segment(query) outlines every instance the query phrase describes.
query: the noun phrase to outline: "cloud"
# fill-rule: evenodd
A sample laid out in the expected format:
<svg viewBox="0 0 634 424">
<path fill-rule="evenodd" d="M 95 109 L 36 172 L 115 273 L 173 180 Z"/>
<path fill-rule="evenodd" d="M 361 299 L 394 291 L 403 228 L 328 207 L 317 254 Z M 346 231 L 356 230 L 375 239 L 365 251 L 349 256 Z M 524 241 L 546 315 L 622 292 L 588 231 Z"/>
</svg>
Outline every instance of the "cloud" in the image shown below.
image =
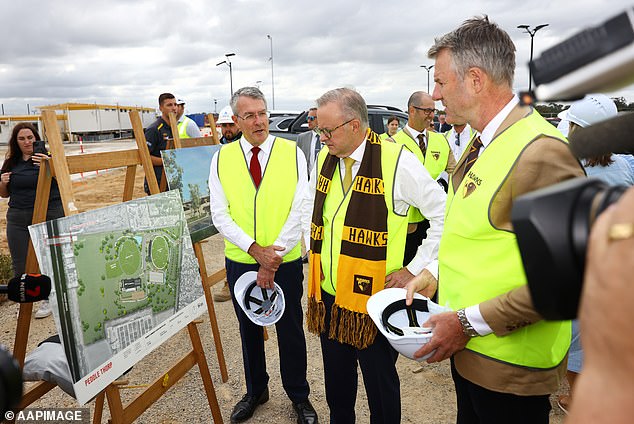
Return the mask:
<svg viewBox="0 0 634 424">
<path fill-rule="evenodd" d="M 328 0 L 318 2 L 246 0 L 233 1 L 177 0 L 119 0 L 104 2 L 23 0 L 19 2 L 7 2 L 0 17 L 0 37 L 4 41 L 0 56 L 0 100 L 7 113 L 24 113 L 27 104 L 46 104 L 70 101 L 129 104 L 155 107 L 158 93 L 170 91 L 186 99 L 188 112 L 212 111 L 215 98 L 218 110 L 229 102 L 229 71 L 226 65 L 216 66 L 227 53 L 236 53 L 232 60 L 233 87 L 259 84 L 269 99 L 272 93 L 269 33 L 273 38 L 276 109 L 304 109 L 326 90 L 343 85 L 355 86 L 370 102 L 403 107 L 411 91 L 427 88 L 427 72 L 419 66 L 432 63 L 425 55 L 435 38 L 449 31 L 471 16 L 485 14 L 509 32 L 517 47 L 516 89 L 526 88 L 528 81 L 527 63 L 530 53 L 530 37 L 515 27 L 520 24 L 551 24 L 535 37 L 535 55 L 585 27 L 604 20 L 630 6 L 625 0 L 615 0 L 604 13 L 598 1 L 581 0 L 571 3 L 536 0 L 530 6 L 499 0 L 457 1 L 441 4 L 410 0 L 390 3 L 374 0 L 349 2 Z M 629 87 L 618 93 L 632 99 Z"/>
</svg>

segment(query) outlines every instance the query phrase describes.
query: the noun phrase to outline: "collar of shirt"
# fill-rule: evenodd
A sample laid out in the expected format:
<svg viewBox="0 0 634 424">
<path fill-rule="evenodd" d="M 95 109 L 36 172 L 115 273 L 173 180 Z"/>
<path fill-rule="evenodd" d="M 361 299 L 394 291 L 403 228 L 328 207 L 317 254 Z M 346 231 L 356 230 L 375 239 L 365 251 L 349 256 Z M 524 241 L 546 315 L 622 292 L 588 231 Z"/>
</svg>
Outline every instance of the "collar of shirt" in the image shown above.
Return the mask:
<svg viewBox="0 0 634 424">
<path fill-rule="evenodd" d="M 251 143 L 249 143 L 243 135 L 240 139 L 240 144 L 243 151 L 247 160 L 249 161 L 252 155 L 251 149 L 254 147 Z M 266 140 L 259 146 L 262 152 L 268 157 L 272 149 L 273 141 L 275 137 L 269 134 Z M 258 158 L 261 159 L 261 157 Z"/>
<path fill-rule="evenodd" d="M 498 129 L 503 122 L 508 116 L 514 107 L 519 103 L 519 99 L 517 95 L 514 95 L 512 99 L 506 105 L 486 126 L 481 133 L 480 138 L 484 148 L 486 148 L 493 138 Z"/>
<path fill-rule="evenodd" d="M 355 176 L 359 168 L 364 155 L 367 140 L 367 136 L 363 141 L 349 156 L 351 158 L 355 160 L 355 162 L 352 167 L 353 177 Z M 344 158 L 340 158 L 340 164 L 339 162 L 340 172 L 343 178 L 345 170 L 345 165 L 343 159 Z"/>
<path fill-rule="evenodd" d="M 409 133 L 418 144 L 417 136 L 422 133 L 416 130 L 415 130 L 408 125 L 406 124 L 405 128 L 406 128 Z M 426 129 L 425 129 L 421 132 L 425 135 L 425 139 L 427 139 Z"/>
</svg>

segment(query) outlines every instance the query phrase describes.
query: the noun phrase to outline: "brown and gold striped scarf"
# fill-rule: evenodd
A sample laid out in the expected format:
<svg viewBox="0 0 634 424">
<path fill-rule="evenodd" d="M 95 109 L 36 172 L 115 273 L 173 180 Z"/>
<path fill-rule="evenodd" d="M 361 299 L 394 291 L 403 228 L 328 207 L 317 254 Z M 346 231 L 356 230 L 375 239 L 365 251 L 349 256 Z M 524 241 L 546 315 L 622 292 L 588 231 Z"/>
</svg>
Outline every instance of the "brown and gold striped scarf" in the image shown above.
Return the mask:
<svg viewBox="0 0 634 424">
<path fill-rule="evenodd" d="M 367 142 L 359 170 L 352 184 L 351 196 L 344 220 L 343 232 L 341 236 L 341 247 L 336 278 L 337 284 L 335 302 L 332 308 L 329 332 L 329 338 L 352 345 L 360 349 L 366 348 L 373 343 L 377 331 L 376 327 L 367 313 L 366 304 L 370 296 L 384 288 L 386 268 L 387 242 L 387 224 L 388 212 L 385 201 L 381 161 L 381 142 L 377 134 L 368 130 Z M 321 256 L 324 231 L 323 212 L 324 202 L 332 185 L 333 177 L 340 159 L 328 154 L 321 168 L 317 185 L 311 228 L 311 255 L 308 292 L 307 324 L 309 331 L 320 335 L 324 330 L 325 307 L 321 299 L 321 277 L 322 271 Z"/>
</svg>

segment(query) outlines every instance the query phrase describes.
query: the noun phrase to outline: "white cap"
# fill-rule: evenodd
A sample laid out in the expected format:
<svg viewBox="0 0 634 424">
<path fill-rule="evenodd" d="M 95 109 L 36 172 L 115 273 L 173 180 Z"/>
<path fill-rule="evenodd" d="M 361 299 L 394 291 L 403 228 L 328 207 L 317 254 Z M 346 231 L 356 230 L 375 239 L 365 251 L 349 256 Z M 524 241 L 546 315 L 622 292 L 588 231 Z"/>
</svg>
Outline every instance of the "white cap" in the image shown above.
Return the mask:
<svg viewBox="0 0 634 424">
<path fill-rule="evenodd" d="M 586 127 L 611 118 L 617 116 L 617 108 L 613 100 L 603 94 L 588 94 L 581 100 L 573 103 L 566 113 L 566 119 L 582 127 Z"/>
<path fill-rule="evenodd" d="M 182 99 L 177 99 L 176 104 L 179 105 L 184 105 L 187 103 Z"/>
<path fill-rule="evenodd" d="M 220 111 L 218 119 L 216 122 L 217 124 L 221 124 L 228 123 L 230 124 L 233 123 L 232 117 L 234 115 L 230 106 L 226 106 Z"/>
<path fill-rule="evenodd" d="M 234 296 L 237 302 L 250 320 L 257 325 L 264 326 L 275 324 L 283 315 L 285 308 L 285 300 L 283 292 L 279 285 L 276 282 L 273 289 L 263 289 L 257 286 L 256 282 L 257 278 L 257 272 L 253 271 L 249 271 L 239 277 L 234 287 Z"/>
<path fill-rule="evenodd" d="M 435 351 L 421 358 L 414 358 L 414 353 L 427 343 L 433 337 L 432 328 L 421 327 L 432 315 L 448 311 L 449 309 L 441 307 L 422 295 L 415 293 L 412 306 L 405 306 L 406 288 L 387 288 L 371 296 L 366 305 L 368 313 L 376 325 L 378 329 L 386 338 L 393 348 L 406 357 L 421 361 L 431 356 Z M 414 312 L 413 314 L 407 312 Z"/>
</svg>

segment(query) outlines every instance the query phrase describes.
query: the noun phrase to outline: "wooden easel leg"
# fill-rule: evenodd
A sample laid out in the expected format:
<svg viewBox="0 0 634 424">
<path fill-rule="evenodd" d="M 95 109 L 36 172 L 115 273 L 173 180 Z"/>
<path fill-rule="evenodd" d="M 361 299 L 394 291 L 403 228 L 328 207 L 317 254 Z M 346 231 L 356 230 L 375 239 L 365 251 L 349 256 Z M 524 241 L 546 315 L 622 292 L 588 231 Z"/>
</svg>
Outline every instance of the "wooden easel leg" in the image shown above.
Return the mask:
<svg viewBox="0 0 634 424">
<path fill-rule="evenodd" d="M 122 200 L 124 202 L 131 200 L 133 195 L 135 179 L 137 165 L 132 165 L 127 167 L 126 172 L 123 195 Z"/>
<path fill-rule="evenodd" d="M 103 391 L 99 393 L 99 394 L 95 399 L 95 406 L 94 410 L 93 421 L 92 419 L 93 424 L 97 424 L 101 423 L 102 416 L 103 414 L 103 410 L 105 399 L 105 392 Z"/>
<path fill-rule="evenodd" d="M 31 316 L 33 307 L 33 303 L 22 303 L 20 306 L 16 329 L 16 333 L 14 341 L 14 346 L 13 355 L 21 367 L 23 367 L 25 359 L 29 333 L 31 322 Z"/>
<path fill-rule="evenodd" d="M 201 375 L 214 422 L 217 423 L 223 423 L 223 421 L 213 384 L 205 356 L 204 351 L 196 325 L 193 322 L 188 324 L 188 329 L 193 348 L 196 355 L 196 362 L 198 363 L 199 369 Z"/>
<path fill-rule="evenodd" d="M 198 261 L 208 312 L 212 332 L 220 370 L 222 382 L 228 382 L 228 375 L 220 334 L 213 299 L 210 286 L 206 272 L 206 265 L 204 260 L 204 256 L 200 241 L 193 244 L 195 254 Z"/>
<path fill-rule="evenodd" d="M 124 424 L 124 411 L 123 406 L 121 400 L 119 388 L 113 384 L 109 384 L 105 390 L 105 394 L 107 397 L 110 411 L 111 419 L 112 424 Z"/>
</svg>

